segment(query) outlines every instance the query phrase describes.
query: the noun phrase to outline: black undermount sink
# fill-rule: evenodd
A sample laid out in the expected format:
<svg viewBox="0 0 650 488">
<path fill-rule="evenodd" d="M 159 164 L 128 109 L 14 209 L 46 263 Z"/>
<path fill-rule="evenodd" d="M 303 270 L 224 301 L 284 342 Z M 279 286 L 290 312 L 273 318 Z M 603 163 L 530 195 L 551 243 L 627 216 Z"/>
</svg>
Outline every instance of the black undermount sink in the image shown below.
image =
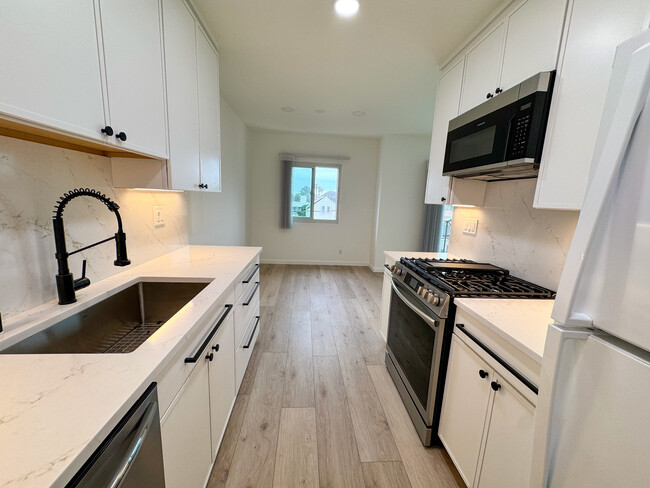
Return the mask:
<svg viewBox="0 0 650 488">
<path fill-rule="evenodd" d="M 0 354 L 51 354 L 94 353 L 128 353 L 134 351 L 167 321 L 210 283 L 166 282 L 138 282 L 92 306 L 10 346 L 0 350 Z"/>
</svg>

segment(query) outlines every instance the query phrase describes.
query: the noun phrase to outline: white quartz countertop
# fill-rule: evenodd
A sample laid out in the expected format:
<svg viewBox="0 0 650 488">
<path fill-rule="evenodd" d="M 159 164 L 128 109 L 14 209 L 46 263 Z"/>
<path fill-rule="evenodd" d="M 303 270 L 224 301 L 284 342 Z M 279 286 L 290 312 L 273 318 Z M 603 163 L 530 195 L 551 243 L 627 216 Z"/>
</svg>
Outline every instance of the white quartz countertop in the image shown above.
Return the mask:
<svg viewBox="0 0 650 488">
<path fill-rule="evenodd" d="M 59 487 L 65 485 L 161 371 L 166 361 L 182 348 L 197 332 L 195 326 L 207 314 L 214 313 L 214 305 L 251 260 L 262 250 L 258 247 L 187 246 L 93 284 L 77 293 L 78 302 L 63 307 L 53 301 L 8 320 L 0 341 L 10 342 L 44 328 L 93 304 L 141 279 L 163 279 L 173 281 L 210 281 L 209 285 L 133 353 L 126 354 L 86 354 L 0 355 L 0 487 Z"/>
<path fill-rule="evenodd" d="M 457 306 L 467 312 L 521 351 L 540 363 L 543 355 L 548 325 L 553 322 L 551 316 L 554 300 L 532 299 L 497 299 L 475 298 L 458 298 L 453 301 Z"/>
</svg>

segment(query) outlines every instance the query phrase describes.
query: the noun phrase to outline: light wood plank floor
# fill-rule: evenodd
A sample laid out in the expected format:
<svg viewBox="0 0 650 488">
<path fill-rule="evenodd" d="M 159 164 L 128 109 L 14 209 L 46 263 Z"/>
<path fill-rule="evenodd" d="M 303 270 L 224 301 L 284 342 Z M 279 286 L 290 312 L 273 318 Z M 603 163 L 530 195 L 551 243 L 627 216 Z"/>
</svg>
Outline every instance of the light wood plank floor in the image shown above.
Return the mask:
<svg viewBox="0 0 650 488">
<path fill-rule="evenodd" d="M 348 488 L 440 488 L 465 486 L 444 449 L 423 447 L 384 365 L 384 343 L 377 331 L 380 312 L 382 273 L 373 273 L 366 267 L 262 265 L 260 273 L 261 331 L 247 370 L 209 482 L 209 488 L 291 488 L 295 487 Z"/>
</svg>

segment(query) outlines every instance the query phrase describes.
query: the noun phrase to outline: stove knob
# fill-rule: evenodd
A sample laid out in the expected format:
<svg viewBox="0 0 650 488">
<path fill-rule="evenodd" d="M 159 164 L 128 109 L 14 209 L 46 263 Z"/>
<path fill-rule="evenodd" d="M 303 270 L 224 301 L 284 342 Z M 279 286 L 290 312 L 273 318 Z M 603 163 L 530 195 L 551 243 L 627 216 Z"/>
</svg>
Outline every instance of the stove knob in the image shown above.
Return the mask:
<svg viewBox="0 0 650 488">
<path fill-rule="evenodd" d="M 431 294 L 431 292 L 427 290 L 426 289 L 422 295 L 425 300 L 429 301 Z"/>
<path fill-rule="evenodd" d="M 419 286 L 416 293 L 421 296 L 424 297 L 425 297 L 426 293 L 427 293 L 426 289 L 422 286 Z"/>
<path fill-rule="evenodd" d="M 432 299 L 431 302 L 432 304 L 436 306 L 440 304 L 441 302 L 441 297 L 436 294 L 434 294 Z"/>
</svg>

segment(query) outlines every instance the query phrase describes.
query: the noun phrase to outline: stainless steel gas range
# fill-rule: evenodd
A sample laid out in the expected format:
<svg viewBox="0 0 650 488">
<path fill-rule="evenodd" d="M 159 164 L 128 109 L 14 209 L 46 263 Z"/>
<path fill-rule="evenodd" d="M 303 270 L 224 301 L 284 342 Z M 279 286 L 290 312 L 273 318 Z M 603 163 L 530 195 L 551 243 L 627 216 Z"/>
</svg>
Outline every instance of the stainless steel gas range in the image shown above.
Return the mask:
<svg viewBox="0 0 650 488">
<path fill-rule="evenodd" d="M 510 275 L 508 270 L 489 264 L 463 260 L 403 258 L 390 268 L 392 275 L 392 284 L 386 354 L 386 365 L 420 437 L 425 446 L 440 444 L 437 433 L 449 351 L 455 315 L 454 297 L 493 298 L 554 298 L 555 292 Z"/>
</svg>

